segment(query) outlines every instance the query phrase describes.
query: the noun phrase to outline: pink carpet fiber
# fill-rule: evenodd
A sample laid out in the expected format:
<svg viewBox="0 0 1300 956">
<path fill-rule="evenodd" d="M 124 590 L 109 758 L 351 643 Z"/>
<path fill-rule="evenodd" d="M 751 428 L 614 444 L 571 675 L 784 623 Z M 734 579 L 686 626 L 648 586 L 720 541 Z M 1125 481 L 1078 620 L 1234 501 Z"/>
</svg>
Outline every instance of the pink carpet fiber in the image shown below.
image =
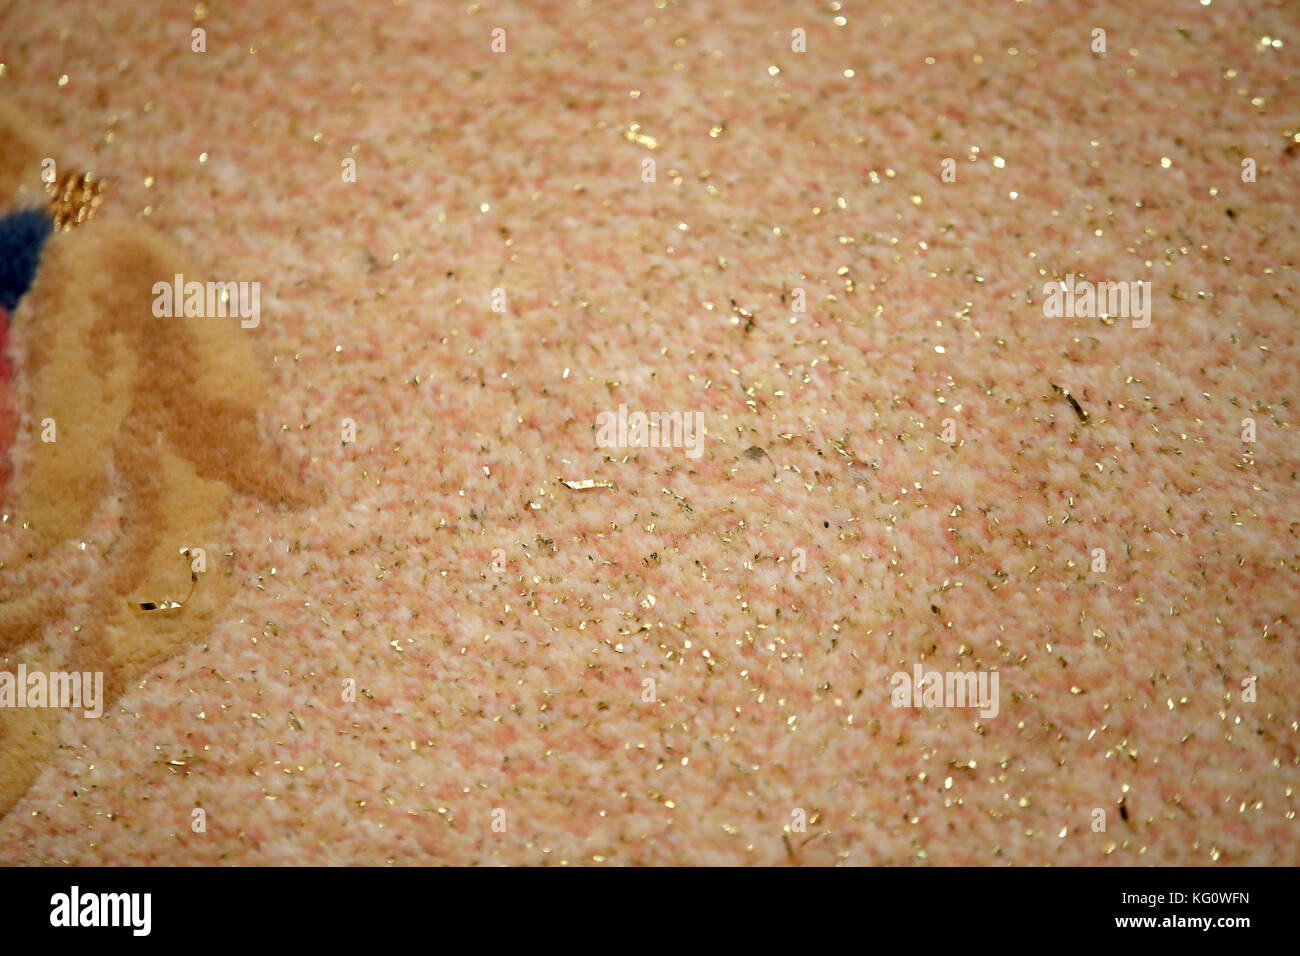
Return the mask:
<svg viewBox="0 0 1300 956">
<path fill-rule="evenodd" d="M 127 687 L 98 720 L 63 714 L 49 761 L 0 825 L 0 862 L 15 864 L 882 864 L 1297 865 L 1298 708 L 1297 171 L 1300 167 L 1300 7 L 1288 2 L 683 2 L 134 2 L 7 3 L 0 14 L 0 95 L 47 127 L 64 162 L 111 181 L 97 220 L 137 219 L 159 230 L 210 280 L 261 283 L 260 323 L 242 331 L 272 375 L 256 402 L 261 428 L 328 490 L 311 508 L 284 511 L 236 492 L 217 549 L 238 586 L 192 643 Z M 997 675 L 997 706 L 898 706 L 893 674 Z M 50 648 L 76 645 L 87 576 L 115 553 L 68 542 L 61 598 L 71 610 L 40 635 Z M 659 428 L 654 447 L 610 447 L 601 425 L 621 410 L 701 419 L 702 435 Z M 1132 288 L 1131 315 L 1052 291 L 1086 281 Z M 15 480 L 39 423 L 23 411 Z M 18 334 L 11 349 L 20 383 L 26 357 Z"/>
</svg>

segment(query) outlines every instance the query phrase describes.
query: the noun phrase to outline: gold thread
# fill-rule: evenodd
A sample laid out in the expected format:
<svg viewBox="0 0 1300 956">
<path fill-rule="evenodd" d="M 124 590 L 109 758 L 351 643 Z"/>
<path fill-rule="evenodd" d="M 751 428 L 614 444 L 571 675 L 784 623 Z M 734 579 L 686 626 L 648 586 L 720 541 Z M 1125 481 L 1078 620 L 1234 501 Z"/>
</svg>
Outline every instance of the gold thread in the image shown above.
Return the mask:
<svg viewBox="0 0 1300 956">
<path fill-rule="evenodd" d="M 106 181 L 94 178 L 91 173 L 74 174 L 70 173 L 57 183 L 46 183 L 46 190 L 50 195 L 49 208 L 57 231 L 69 231 L 94 216 L 102 202 Z"/>
</svg>

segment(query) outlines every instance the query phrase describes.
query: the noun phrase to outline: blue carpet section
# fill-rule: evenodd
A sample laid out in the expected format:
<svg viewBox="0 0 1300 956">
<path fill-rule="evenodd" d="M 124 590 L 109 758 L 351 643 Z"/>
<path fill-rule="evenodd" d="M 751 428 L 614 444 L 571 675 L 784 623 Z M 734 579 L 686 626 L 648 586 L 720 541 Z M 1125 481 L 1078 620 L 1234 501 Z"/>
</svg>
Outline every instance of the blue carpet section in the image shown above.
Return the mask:
<svg viewBox="0 0 1300 956">
<path fill-rule="evenodd" d="M 45 212 L 37 207 L 22 210 L 0 217 L 0 306 L 11 312 L 30 286 L 35 276 L 43 247 L 53 230 L 53 222 Z"/>
</svg>

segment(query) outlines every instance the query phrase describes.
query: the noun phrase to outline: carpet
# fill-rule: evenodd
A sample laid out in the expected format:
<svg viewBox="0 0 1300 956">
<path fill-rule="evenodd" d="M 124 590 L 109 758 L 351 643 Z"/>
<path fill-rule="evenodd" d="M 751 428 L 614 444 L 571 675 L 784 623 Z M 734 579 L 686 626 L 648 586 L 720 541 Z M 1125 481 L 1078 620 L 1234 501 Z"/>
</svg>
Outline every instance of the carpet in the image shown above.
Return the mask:
<svg viewBox="0 0 1300 956">
<path fill-rule="evenodd" d="M 1297 770 L 1296 223 L 1298 8 L 1280 2 L 834 3 L 533 2 L 88 3 L 0 6 L 0 213 L 62 215 L 9 319 L 0 437 L 10 431 L 0 548 L 0 721 L 0 861 L 12 865 L 1294 865 Z M 101 715 L 31 694 L 74 674 L 102 678 Z"/>
</svg>

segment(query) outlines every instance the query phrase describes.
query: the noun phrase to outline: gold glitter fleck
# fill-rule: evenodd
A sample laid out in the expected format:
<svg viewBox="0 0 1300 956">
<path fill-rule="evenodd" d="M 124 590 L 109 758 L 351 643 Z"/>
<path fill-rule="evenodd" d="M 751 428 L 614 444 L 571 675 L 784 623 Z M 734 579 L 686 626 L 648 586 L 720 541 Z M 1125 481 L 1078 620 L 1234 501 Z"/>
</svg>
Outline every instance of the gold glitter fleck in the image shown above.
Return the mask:
<svg viewBox="0 0 1300 956">
<path fill-rule="evenodd" d="M 639 123 L 631 123 L 626 131 L 624 131 L 624 136 L 628 141 L 636 143 L 648 149 L 653 150 L 658 147 L 658 142 L 657 138 L 641 131 L 641 127 Z"/>
<path fill-rule="evenodd" d="M 614 482 L 606 480 L 584 479 L 578 480 L 568 480 L 560 478 L 558 480 L 568 488 L 572 490 L 587 490 L 597 488 L 602 488 L 615 489 L 616 486 Z"/>
</svg>

